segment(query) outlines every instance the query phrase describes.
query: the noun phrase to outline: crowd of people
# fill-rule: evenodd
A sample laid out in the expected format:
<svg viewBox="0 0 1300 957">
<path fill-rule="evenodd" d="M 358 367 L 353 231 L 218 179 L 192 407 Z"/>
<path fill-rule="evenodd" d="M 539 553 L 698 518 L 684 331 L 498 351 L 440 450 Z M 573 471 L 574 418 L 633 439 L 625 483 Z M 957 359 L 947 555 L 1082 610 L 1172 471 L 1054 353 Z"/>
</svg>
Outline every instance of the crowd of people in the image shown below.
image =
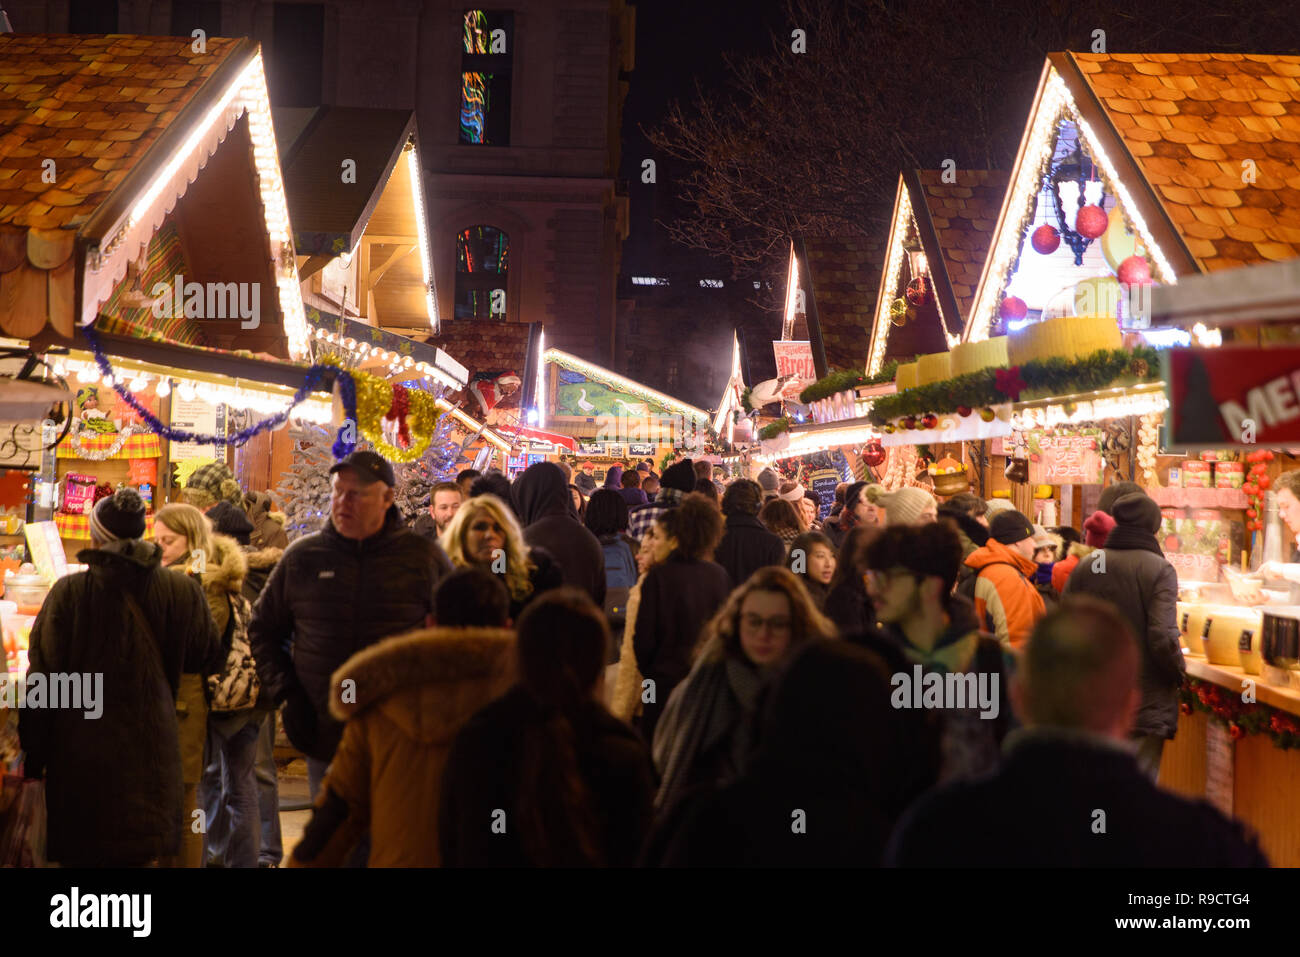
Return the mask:
<svg viewBox="0 0 1300 957">
<path fill-rule="evenodd" d="M 1156 786 L 1163 744 L 1174 735 L 1183 662 L 1175 613 L 1177 578 L 1158 545 L 1159 507 L 1133 482 L 1109 486 L 1079 532 L 1038 527 L 1006 501 L 964 493 L 941 500 L 924 487 L 842 483 L 826 515 L 810 491 L 767 468 L 751 478 L 687 458 L 656 472 L 652 460 L 607 469 L 599 485 L 591 463 L 535 463 L 516 478 L 470 470 L 431 488 L 426 512 L 408 527 L 396 506 L 393 467 L 373 452 L 356 452 L 332 466 L 330 514 L 322 530 L 287 544 L 264 495 L 245 495 L 223 465 L 197 470 L 182 503 L 160 508 L 146 543 L 143 503 L 128 489 L 99 502 L 92 516 L 88 570 L 57 582 L 32 632 L 32 670 L 104 670 L 110 697 L 101 723 L 28 710 L 21 719 L 28 774 L 47 776 L 50 857 L 68 863 L 277 866 L 281 858 L 271 747 L 277 709 L 290 742 L 306 756 L 313 810 L 301 841 L 284 859 L 290 866 L 1265 865 L 1256 841 L 1235 820 Z"/>
</svg>

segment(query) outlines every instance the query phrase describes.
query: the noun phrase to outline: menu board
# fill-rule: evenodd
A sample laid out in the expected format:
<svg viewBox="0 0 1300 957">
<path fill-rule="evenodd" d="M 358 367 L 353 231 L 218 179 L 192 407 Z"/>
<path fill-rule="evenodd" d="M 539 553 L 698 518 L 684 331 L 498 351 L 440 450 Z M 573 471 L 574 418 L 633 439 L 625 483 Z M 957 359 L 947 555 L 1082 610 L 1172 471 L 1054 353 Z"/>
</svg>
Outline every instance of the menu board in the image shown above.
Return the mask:
<svg viewBox="0 0 1300 957">
<path fill-rule="evenodd" d="M 38 572 L 47 582 L 51 583 L 68 573 L 68 565 L 63 545 L 56 523 L 52 521 L 25 524 L 24 533 L 32 560 Z"/>
<path fill-rule="evenodd" d="M 1207 725 L 1206 772 L 1205 796 L 1207 801 L 1228 816 L 1233 816 L 1234 790 L 1234 774 L 1233 743 L 1227 728 L 1215 721 L 1208 721 Z"/>
<path fill-rule="evenodd" d="M 225 434 L 225 409 L 223 405 L 210 403 L 200 398 L 182 399 L 173 391 L 171 410 L 171 424 L 173 428 L 199 434 Z M 224 460 L 224 448 L 219 449 L 215 444 L 202 444 L 183 442 L 171 442 L 169 449 L 170 459 L 173 463 L 188 460 L 213 461 Z"/>
<path fill-rule="evenodd" d="M 826 520 L 834 504 L 836 487 L 843 479 L 841 473 L 834 469 L 820 469 L 809 474 L 807 486 L 818 500 L 818 520 Z"/>
<path fill-rule="evenodd" d="M 1067 430 L 1053 429 L 1049 430 L 1035 429 L 1026 431 L 1030 463 L 1030 484 L 1054 485 L 1099 484 L 1102 480 L 1104 464 L 1100 452 L 1102 433 L 1097 429 Z"/>
</svg>

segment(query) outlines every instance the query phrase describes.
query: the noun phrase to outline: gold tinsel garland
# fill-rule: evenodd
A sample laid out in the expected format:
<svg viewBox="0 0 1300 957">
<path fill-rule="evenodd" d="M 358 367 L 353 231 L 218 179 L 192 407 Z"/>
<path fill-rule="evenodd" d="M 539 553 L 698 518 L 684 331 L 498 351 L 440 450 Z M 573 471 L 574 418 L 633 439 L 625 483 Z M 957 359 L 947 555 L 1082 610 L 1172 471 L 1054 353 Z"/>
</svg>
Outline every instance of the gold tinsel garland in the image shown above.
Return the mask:
<svg viewBox="0 0 1300 957">
<path fill-rule="evenodd" d="M 423 391 L 408 388 L 409 406 L 407 422 L 412 440 L 410 448 L 402 449 L 387 442 L 383 434 L 383 419 L 393 404 L 393 389 L 388 380 L 355 369 L 349 370 L 355 386 L 356 402 L 356 425 L 358 433 L 372 444 L 376 452 L 389 461 L 400 463 L 410 463 L 420 458 L 427 449 L 436 431 L 441 414 L 434 396 Z M 322 363 L 341 365 L 333 355 L 320 359 Z"/>
</svg>

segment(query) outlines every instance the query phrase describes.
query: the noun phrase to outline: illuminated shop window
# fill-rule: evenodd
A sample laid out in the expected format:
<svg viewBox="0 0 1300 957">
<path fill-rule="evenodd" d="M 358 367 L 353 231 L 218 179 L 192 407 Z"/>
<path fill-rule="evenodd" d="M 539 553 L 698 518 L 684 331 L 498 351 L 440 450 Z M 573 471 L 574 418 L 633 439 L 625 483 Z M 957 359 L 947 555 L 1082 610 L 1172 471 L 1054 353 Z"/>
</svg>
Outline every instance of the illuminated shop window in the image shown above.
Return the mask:
<svg viewBox="0 0 1300 957">
<path fill-rule="evenodd" d="M 458 234 L 456 246 L 457 254 L 455 319 L 506 319 L 509 259 L 509 236 L 503 231 L 491 225 L 472 226 Z"/>
<path fill-rule="evenodd" d="M 459 142 L 466 144 L 509 146 L 511 86 L 514 45 L 513 14 L 470 9 L 464 14 L 463 29 Z"/>
</svg>

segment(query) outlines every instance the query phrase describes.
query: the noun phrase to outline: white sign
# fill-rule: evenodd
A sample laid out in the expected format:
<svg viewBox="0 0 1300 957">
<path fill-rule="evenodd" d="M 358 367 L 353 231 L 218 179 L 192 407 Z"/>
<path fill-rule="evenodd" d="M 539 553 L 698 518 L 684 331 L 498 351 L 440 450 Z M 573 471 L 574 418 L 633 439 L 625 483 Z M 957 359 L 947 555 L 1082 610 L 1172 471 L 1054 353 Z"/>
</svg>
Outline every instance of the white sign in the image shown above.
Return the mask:
<svg viewBox="0 0 1300 957">
<path fill-rule="evenodd" d="M 183 400 L 173 390 L 171 406 L 171 425 L 174 429 L 203 434 L 225 434 L 225 416 L 223 407 L 198 398 Z M 169 449 L 170 461 L 175 462 L 194 459 L 206 461 L 224 460 L 224 447 L 219 447 L 214 444 L 203 444 L 172 442 Z"/>
<path fill-rule="evenodd" d="M 779 340 L 773 341 L 778 379 L 788 376 L 792 376 L 801 381 L 812 381 L 817 380 L 810 341 L 795 341 Z"/>
</svg>

